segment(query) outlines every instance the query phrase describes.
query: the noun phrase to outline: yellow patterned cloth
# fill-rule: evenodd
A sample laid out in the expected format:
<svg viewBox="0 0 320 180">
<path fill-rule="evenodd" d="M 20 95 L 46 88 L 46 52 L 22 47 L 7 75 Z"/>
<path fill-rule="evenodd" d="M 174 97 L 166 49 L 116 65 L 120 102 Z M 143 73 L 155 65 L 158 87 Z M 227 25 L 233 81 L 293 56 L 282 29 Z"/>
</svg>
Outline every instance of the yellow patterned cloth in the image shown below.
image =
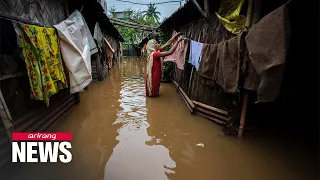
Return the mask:
<svg viewBox="0 0 320 180">
<path fill-rule="evenodd" d="M 49 105 L 49 98 L 60 90 L 68 87 L 66 78 L 63 67 L 62 62 L 59 46 L 59 41 L 58 37 L 54 28 L 50 28 L 35 26 L 33 25 L 21 24 L 18 26 L 19 36 L 24 57 L 29 78 L 29 82 L 31 90 L 31 98 L 38 100 L 44 100 L 48 107 Z"/>
<path fill-rule="evenodd" d="M 238 34 L 242 32 L 244 28 L 246 19 L 246 17 L 241 15 L 240 14 L 242 7 L 245 1 L 246 0 L 222 0 L 219 11 L 219 13 L 216 13 L 216 14 L 220 21 L 225 27 L 228 31 L 234 34 Z"/>
</svg>

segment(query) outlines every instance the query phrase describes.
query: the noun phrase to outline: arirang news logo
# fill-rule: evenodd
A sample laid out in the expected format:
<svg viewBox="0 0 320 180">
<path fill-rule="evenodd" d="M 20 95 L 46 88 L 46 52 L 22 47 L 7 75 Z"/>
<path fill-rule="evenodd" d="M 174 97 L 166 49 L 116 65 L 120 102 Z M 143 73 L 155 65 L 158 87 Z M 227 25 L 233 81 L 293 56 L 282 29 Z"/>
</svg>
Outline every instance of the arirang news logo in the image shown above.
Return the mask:
<svg viewBox="0 0 320 180">
<path fill-rule="evenodd" d="M 56 162 L 69 163 L 72 159 L 72 155 L 70 151 L 72 147 L 70 142 L 68 142 L 72 140 L 72 133 L 54 133 L 50 132 L 50 133 L 31 132 L 29 133 L 12 133 L 12 162 Z"/>
</svg>

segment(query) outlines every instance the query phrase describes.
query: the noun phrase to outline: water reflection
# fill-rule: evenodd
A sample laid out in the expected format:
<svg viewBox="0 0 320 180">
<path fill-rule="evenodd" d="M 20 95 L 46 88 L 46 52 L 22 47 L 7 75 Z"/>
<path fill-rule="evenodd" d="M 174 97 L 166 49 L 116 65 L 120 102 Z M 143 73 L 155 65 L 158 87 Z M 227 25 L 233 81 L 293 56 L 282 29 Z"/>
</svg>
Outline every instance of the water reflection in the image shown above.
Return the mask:
<svg viewBox="0 0 320 180">
<path fill-rule="evenodd" d="M 145 60 L 130 58 L 124 60 L 120 65 L 114 66 L 107 76 L 106 80 L 102 82 L 93 82 L 87 91 L 81 92 L 81 102 L 59 126 L 58 131 L 73 132 L 72 148 L 73 160 L 70 164 L 41 163 L 37 164 L 27 163 L 21 168 L 13 169 L 12 178 L 1 177 L 0 179 L 13 180 L 21 179 L 44 180 L 48 179 L 69 180 L 99 180 L 103 179 L 110 180 L 126 179 L 133 180 L 161 180 L 165 179 L 178 180 L 190 179 L 209 180 L 232 180 L 236 179 L 255 180 L 286 180 L 317 179 L 317 166 L 308 164 L 309 159 L 314 160 L 314 156 L 305 158 L 306 153 L 294 153 L 305 146 L 296 146 L 292 148 L 283 147 L 287 142 L 275 138 L 254 136 L 241 139 L 234 137 L 225 137 L 219 126 L 204 118 L 196 115 L 192 115 L 175 89 L 171 84 L 161 83 L 160 96 L 155 98 L 146 98 L 145 94 L 143 74 L 145 67 Z M 203 143 L 205 147 L 197 147 L 197 143 Z"/>
<path fill-rule="evenodd" d="M 120 142 L 114 147 L 113 152 L 106 165 L 104 179 L 110 179 L 114 180 L 121 179 L 167 179 L 167 175 L 176 173 L 172 169 L 176 167 L 176 164 L 169 155 L 169 150 L 162 145 L 157 144 L 162 140 L 148 135 L 148 128 L 150 125 L 147 118 L 148 111 L 146 103 L 144 79 L 137 76 L 132 76 L 130 77 L 124 77 L 120 94 L 120 98 L 119 100 L 121 109 L 117 113 L 117 118 L 113 125 L 119 124 L 123 125 L 116 131 L 120 134 L 115 138 Z M 128 63 L 124 63 L 125 66 Z"/>
</svg>

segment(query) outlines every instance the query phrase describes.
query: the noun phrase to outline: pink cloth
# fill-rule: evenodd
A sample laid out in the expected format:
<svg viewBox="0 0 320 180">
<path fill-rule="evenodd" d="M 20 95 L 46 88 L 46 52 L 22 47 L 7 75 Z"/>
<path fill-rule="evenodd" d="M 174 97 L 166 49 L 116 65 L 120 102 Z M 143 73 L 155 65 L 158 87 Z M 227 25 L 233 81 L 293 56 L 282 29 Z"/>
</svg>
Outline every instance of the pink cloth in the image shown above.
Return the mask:
<svg viewBox="0 0 320 180">
<path fill-rule="evenodd" d="M 182 70 L 184 69 L 185 59 L 186 61 L 186 56 L 188 45 L 188 40 L 185 39 L 185 40 L 180 41 L 177 47 L 177 48 L 173 54 L 165 57 L 164 61 L 170 61 L 175 62 L 178 68 Z"/>
</svg>

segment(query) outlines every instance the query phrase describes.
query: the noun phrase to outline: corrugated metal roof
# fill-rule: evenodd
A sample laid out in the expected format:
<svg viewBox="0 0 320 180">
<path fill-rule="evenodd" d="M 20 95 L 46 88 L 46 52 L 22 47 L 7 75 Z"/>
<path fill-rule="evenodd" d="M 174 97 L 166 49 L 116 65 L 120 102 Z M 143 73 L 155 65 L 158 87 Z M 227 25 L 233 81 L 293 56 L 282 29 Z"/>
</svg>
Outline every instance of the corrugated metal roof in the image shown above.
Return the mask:
<svg viewBox="0 0 320 180">
<path fill-rule="evenodd" d="M 106 31 L 109 34 L 118 39 L 122 42 L 124 41 L 123 37 L 121 36 L 119 32 L 112 23 L 104 12 L 104 10 L 100 3 L 95 0 L 68 0 L 68 7 L 71 14 L 75 9 L 79 10 L 84 17 L 89 28 L 92 34 L 94 31 L 94 27 L 96 23 L 97 22 L 98 22 L 102 31 Z"/>
</svg>

